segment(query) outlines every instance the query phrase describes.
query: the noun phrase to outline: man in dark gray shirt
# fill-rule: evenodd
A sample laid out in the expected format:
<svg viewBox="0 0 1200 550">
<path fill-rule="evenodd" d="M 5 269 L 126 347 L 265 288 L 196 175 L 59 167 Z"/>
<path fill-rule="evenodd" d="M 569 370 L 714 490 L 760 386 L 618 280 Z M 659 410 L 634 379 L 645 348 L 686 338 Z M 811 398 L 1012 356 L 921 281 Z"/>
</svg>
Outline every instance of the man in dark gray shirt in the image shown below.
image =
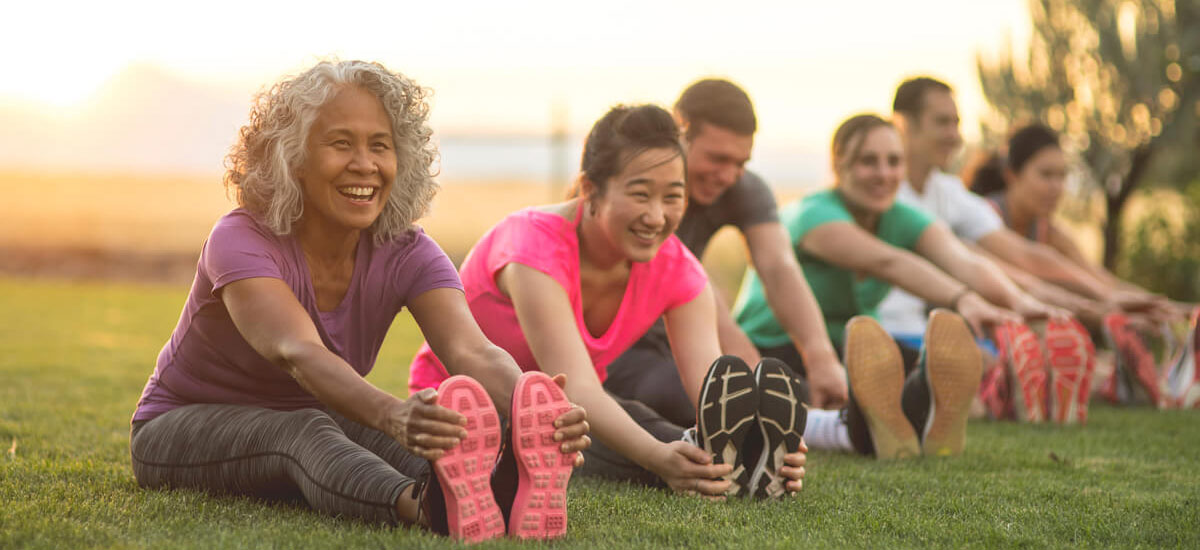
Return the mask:
<svg viewBox="0 0 1200 550">
<path fill-rule="evenodd" d="M 773 192 L 760 177 L 744 170 L 751 153 L 757 123 L 752 104 L 745 92 L 729 81 L 708 78 L 690 85 L 675 104 L 675 115 L 680 124 L 687 153 L 687 177 L 689 203 L 676 235 L 700 259 L 713 235 L 724 226 L 733 225 L 742 233 L 753 265 L 764 284 L 768 303 L 801 355 L 801 364 L 790 365 L 807 379 L 813 408 L 838 409 L 846 403 L 847 388 L 844 370 L 828 338 L 821 312 L 796 260 L 787 232 L 779 221 Z M 643 402 L 677 425 L 689 426 L 695 422 L 695 412 L 682 387 L 661 320 L 631 349 L 608 366 L 605 387 L 615 395 Z M 752 366 L 760 360 L 759 351 L 735 323 L 721 294 L 714 290 L 718 304 L 720 345 L 723 353 L 739 356 Z"/>
</svg>

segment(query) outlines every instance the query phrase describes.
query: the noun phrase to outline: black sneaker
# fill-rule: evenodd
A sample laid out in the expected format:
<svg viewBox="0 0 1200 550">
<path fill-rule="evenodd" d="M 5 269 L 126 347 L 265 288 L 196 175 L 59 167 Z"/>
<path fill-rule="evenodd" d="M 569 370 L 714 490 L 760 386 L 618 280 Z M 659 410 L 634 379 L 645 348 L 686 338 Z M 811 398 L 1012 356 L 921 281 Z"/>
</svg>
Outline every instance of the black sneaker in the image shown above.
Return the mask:
<svg viewBox="0 0 1200 550">
<path fill-rule="evenodd" d="M 745 454 L 747 436 L 753 431 L 762 431 L 756 420 L 759 402 L 753 373 L 742 359 L 732 356 L 722 356 L 715 361 L 708 371 L 701 390 L 697 416 L 697 435 L 701 448 L 714 455 L 714 464 L 733 464 L 733 470 L 726 478 L 733 483 L 726 494 L 732 496 L 745 496 L 752 492 L 751 478 L 754 468 L 747 463 L 753 459 Z"/>
<path fill-rule="evenodd" d="M 784 455 L 798 451 L 805 428 L 808 409 L 804 403 L 805 391 L 802 384 L 782 361 L 772 358 L 763 358 L 755 372 L 755 380 L 758 391 L 758 423 L 762 432 L 764 448 L 751 475 L 750 485 L 754 498 L 779 498 L 786 493 L 786 479 L 778 472 L 784 464 Z"/>
</svg>

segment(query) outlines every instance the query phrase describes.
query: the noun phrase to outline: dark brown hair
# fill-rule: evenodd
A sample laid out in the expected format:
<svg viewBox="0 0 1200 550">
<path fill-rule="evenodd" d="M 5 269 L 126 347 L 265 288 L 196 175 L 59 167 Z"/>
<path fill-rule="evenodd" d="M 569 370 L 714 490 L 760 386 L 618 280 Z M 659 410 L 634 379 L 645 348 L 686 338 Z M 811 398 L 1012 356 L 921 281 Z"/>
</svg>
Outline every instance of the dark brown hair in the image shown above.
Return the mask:
<svg viewBox="0 0 1200 550">
<path fill-rule="evenodd" d="M 675 104 L 674 108 L 688 125 L 688 138 L 694 137 L 700 130 L 703 124 L 711 124 L 741 135 L 752 135 L 756 132 L 757 122 L 752 102 L 744 90 L 731 82 L 721 79 L 704 79 L 696 82 L 685 89 Z"/>
<path fill-rule="evenodd" d="M 679 129 L 670 113 L 660 107 L 650 104 L 634 106 L 619 105 L 614 107 L 595 123 L 589 133 L 584 146 L 581 163 L 581 171 L 594 186 L 596 196 L 604 196 L 608 181 L 622 170 L 628 162 L 644 151 L 652 149 L 670 149 L 686 160 L 679 138 Z M 578 196 L 579 190 L 577 186 L 567 194 L 572 197 Z"/>
</svg>

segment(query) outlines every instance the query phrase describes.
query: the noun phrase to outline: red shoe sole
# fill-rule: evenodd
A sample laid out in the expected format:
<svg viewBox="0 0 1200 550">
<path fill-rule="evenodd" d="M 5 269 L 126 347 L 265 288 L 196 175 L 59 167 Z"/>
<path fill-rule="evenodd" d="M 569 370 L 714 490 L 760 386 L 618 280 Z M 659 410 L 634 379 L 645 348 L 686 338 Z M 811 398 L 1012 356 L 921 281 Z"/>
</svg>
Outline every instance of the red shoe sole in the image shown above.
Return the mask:
<svg viewBox="0 0 1200 550">
<path fill-rule="evenodd" d="M 1077 333 L 1081 335 L 1085 345 L 1086 361 L 1082 379 L 1080 383 L 1080 390 L 1077 396 L 1077 408 L 1078 420 L 1081 424 L 1087 421 L 1089 403 L 1091 398 L 1093 378 L 1096 366 L 1096 357 L 1095 346 L 1087 329 L 1077 319 L 1072 318 L 1071 323 Z"/>
<path fill-rule="evenodd" d="M 1118 355 L 1117 368 L 1122 369 L 1137 382 L 1155 407 L 1164 408 L 1166 404 L 1159 386 L 1160 380 L 1156 363 L 1152 353 L 1147 349 L 1141 335 L 1128 326 L 1128 320 L 1124 315 L 1113 313 L 1105 316 L 1103 322 L 1110 335 L 1111 343 Z"/>
<path fill-rule="evenodd" d="M 540 372 L 527 372 L 518 380 L 514 392 L 512 437 L 518 468 L 519 482 L 509 521 L 509 534 L 524 539 L 550 539 L 564 536 L 567 528 L 567 487 L 577 453 L 565 454 L 560 451 L 560 443 L 554 440 L 554 421 L 571 407 L 563 392 L 551 378 Z"/>
<path fill-rule="evenodd" d="M 503 536 L 505 532 L 504 518 L 494 499 L 490 484 L 491 474 L 499 452 L 502 435 L 498 414 L 486 391 L 474 380 L 465 376 L 457 375 L 444 380 L 438 389 L 437 404 L 466 415 L 468 436 L 432 464 L 440 483 L 445 499 L 449 536 L 470 542 L 475 542 Z"/>
<path fill-rule="evenodd" d="M 1060 321 L 1050 320 L 1047 325 L 1045 335 L 1045 345 L 1050 383 L 1049 402 L 1050 418 L 1055 422 L 1062 424 L 1070 424 L 1079 421 L 1081 417 L 1086 418 L 1086 412 L 1080 413 L 1081 406 L 1086 411 L 1087 399 L 1081 399 L 1081 394 L 1087 394 L 1085 383 L 1088 358 L 1086 336 L 1078 332 L 1070 321 Z"/>
<path fill-rule="evenodd" d="M 1023 422 L 1042 422 L 1046 420 L 1045 401 L 1046 375 L 1044 364 L 1044 354 L 1035 334 L 1025 324 L 1009 322 L 997 328 L 995 338 L 999 351 L 1009 373 L 1011 392 L 1017 419 Z"/>
</svg>

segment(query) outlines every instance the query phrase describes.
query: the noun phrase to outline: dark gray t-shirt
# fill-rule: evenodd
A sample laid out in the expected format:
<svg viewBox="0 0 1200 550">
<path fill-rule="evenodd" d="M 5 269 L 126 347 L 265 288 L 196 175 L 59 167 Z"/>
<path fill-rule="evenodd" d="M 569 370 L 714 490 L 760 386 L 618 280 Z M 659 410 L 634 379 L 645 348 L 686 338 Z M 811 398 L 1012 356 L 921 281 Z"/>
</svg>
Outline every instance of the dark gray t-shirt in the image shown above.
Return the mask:
<svg viewBox="0 0 1200 550">
<path fill-rule="evenodd" d="M 723 193 L 713 204 L 705 205 L 690 201 L 675 235 L 700 259 L 714 234 L 724 226 L 732 224 L 744 233 L 748 228 L 759 223 L 778 221 L 777 205 L 772 191 L 760 177 L 752 172 L 746 171 L 740 179 Z"/>
</svg>

